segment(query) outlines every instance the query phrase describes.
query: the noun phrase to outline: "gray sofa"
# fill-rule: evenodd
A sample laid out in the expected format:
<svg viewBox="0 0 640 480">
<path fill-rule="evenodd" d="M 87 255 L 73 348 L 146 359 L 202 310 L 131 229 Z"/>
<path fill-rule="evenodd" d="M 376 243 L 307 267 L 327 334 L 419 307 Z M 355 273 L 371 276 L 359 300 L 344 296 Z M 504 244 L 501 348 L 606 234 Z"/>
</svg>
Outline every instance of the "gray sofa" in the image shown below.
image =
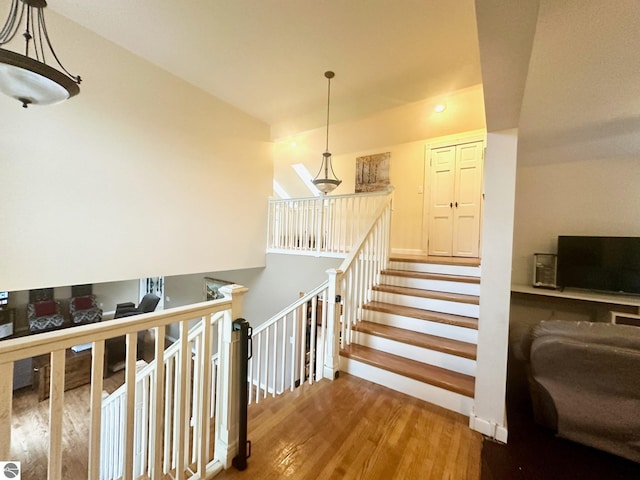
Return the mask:
<svg viewBox="0 0 640 480">
<path fill-rule="evenodd" d="M 633 460 L 640 463 L 640 327 L 603 323 L 554 321 L 543 321 L 534 328 L 528 341 L 524 342 L 523 353 L 529 360 L 529 383 L 536 422 L 556 432 L 559 436 Z"/>
</svg>

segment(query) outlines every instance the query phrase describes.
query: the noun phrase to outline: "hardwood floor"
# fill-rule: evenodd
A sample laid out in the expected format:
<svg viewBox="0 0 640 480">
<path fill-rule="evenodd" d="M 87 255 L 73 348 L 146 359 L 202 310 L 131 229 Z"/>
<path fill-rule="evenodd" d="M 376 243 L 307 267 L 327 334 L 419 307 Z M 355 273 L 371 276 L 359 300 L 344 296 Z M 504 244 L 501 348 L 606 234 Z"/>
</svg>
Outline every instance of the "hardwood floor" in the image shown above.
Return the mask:
<svg viewBox="0 0 640 480">
<path fill-rule="evenodd" d="M 310 479 L 419 480 L 476 480 L 480 478 L 481 435 L 469 429 L 466 417 L 352 376 L 343 373 L 335 382 L 323 381 L 310 387 L 306 385 L 297 391 L 249 407 L 249 438 L 252 442 L 252 454 L 245 471 L 227 470 L 215 478 L 261 480 L 285 478 L 299 480 Z"/>
<path fill-rule="evenodd" d="M 22 479 L 46 479 L 48 463 L 48 444 L 49 400 L 39 401 L 37 392 L 28 387 L 15 391 L 13 396 L 12 443 L 12 460 L 21 461 Z M 90 404 L 90 384 L 66 391 L 64 395 L 65 401 L 63 425 L 63 478 L 71 480 L 87 478 Z M 124 370 L 104 379 L 104 391 L 111 393 L 124 383 Z"/>
<path fill-rule="evenodd" d="M 252 442 L 252 454 L 246 470 L 241 472 L 232 468 L 216 477 L 222 479 L 326 479 L 479 480 L 482 436 L 469 429 L 466 417 L 343 373 L 334 383 L 324 380 L 311 386 L 305 385 L 294 392 L 275 398 L 269 398 L 249 407 L 249 438 Z M 23 479 L 45 479 L 47 470 L 48 426 L 48 400 L 38 402 L 36 393 L 28 388 L 14 394 L 12 446 L 13 460 L 22 461 Z M 88 449 L 89 385 L 65 392 L 63 478 L 72 480 L 86 478 Z M 123 381 L 123 371 L 105 379 L 105 390 L 112 391 Z"/>
</svg>

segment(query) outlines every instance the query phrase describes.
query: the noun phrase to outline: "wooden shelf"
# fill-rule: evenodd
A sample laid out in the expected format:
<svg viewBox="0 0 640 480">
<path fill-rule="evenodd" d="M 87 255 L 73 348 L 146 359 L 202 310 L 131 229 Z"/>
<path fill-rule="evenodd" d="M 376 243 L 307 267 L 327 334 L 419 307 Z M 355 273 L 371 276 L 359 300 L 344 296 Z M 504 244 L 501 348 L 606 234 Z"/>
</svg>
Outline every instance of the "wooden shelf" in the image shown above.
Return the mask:
<svg viewBox="0 0 640 480">
<path fill-rule="evenodd" d="M 529 294 L 533 295 L 559 298 L 573 300 L 577 300 L 607 304 L 640 307 L 640 296 L 627 295 L 621 294 L 610 294 L 570 289 L 558 290 L 538 288 L 528 285 L 516 284 L 511 285 L 511 291 L 515 293 Z"/>
</svg>

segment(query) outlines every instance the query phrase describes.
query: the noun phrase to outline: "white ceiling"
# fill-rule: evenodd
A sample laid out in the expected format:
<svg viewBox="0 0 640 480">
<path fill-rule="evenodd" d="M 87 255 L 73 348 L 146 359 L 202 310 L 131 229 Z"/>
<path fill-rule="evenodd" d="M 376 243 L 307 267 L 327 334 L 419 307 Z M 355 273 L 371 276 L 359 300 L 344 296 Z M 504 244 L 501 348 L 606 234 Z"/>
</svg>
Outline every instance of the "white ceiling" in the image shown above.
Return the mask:
<svg viewBox="0 0 640 480">
<path fill-rule="evenodd" d="M 326 104 L 325 70 L 334 70 L 337 76 L 332 82 L 332 124 L 483 82 L 485 93 L 488 130 L 519 127 L 519 161 L 524 163 L 591 158 L 638 157 L 640 150 L 640 60 L 640 1 L 618 0 L 613 3 L 600 0 L 445 0 L 189 0 L 113 0 L 98 2 L 75 0 L 50 0 L 48 7 L 74 21 L 271 125 L 275 137 L 324 125 Z"/>
<path fill-rule="evenodd" d="M 636 0 L 618 0 L 611 2 L 596 0 L 531 0 L 523 3 L 510 0 L 478 0 L 479 33 L 488 130 L 519 126 L 518 162 L 524 164 L 593 159 L 635 158 L 640 157 L 640 98 L 640 3 Z"/>
<path fill-rule="evenodd" d="M 211 0 L 207 1 L 145 0 L 113 0 L 98 2 L 71 0 L 50 0 L 49 8 L 275 127 L 277 132 L 300 131 L 325 124 L 327 86 L 324 71 L 333 69 L 331 120 L 337 122 L 481 83 L 473 0 L 365 0 Z"/>
</svg>

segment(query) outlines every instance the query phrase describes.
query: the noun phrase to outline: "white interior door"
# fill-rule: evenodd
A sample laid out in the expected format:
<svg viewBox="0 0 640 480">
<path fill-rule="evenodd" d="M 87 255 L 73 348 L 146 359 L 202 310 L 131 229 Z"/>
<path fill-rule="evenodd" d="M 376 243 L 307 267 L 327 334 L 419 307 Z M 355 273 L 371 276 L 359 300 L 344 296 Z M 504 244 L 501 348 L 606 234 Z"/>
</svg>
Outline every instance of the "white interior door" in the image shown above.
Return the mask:
<svg viewBox="0 0 640 480">
<path fill-rule="evenodd" d="M 429 234 L 428 241 L 428 254 L 438 256 L 452 256 L 453 216 L 453 204 L 455 180 L 455 163 L 456 149 L 454 145 L 431 150 L 430 171 L 431 186 L 428 229 Z"/>
<path fill-rule="evenodd" d="M 453 256 L 462 256 L 477 257 L 479 253 L 480 215 L 481 197 L 483 146 L 483 141 L 456 146 L 455 193 L 453 220 Z"/>
<path fill-rule="evenodd" d="M 482 167 L 484 148 L 484 141 L 476 141 L 430 149 L 429 169 L 430 175 L 429 179 L 430 191 L 428 210 L 428 241 L 427 254 L 437 256 L 460 256 L 475 257 L 479 256 L 481 203 L 482 189 Z"/>
</svg>

